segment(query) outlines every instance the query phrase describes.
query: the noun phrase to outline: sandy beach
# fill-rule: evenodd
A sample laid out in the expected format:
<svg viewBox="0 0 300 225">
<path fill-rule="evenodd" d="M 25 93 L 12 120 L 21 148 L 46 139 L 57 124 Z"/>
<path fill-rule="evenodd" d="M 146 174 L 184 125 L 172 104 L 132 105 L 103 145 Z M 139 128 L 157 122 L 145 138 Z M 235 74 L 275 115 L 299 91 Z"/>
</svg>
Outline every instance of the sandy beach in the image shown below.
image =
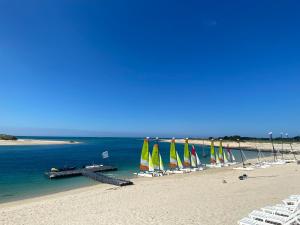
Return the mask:
<svg viewBox="0 0 300 225">
<path fill-rule="evenodd" d="M 247 141 L 243 141 L 245 142 L 240 142 L 240 146 L 242 149 L 249 150 L 254 150 L 258 149 L 262 151 L 271 152 L 272 150 L 272 146 L 270 142 L 265 142 Z M 281 143 L 274 143 L 274 147 L 276 151 L 280 151 L 283 149 L 284 152 L 288 152 L 288 154 L 291 150 L 291 147 L 289 143 L 283 143 L 283 147 Z M 212 141 L 208 140 L 196 140 L 190 139 L 189 142 L 191 144 L 197 144 L 201 145 L 210 146 Z M 231 148 L 238 148 L 239 146 L 238 142 L 232 141 L 227 141 L 223 140 L 223 147 L 229 146 Z M 300 154 L 300 143 L 295 141 L 292 145 L 293 149 L 296 154 Z M 176 143 L 185 143 L 185 139 L 176 139 Z M 214 143 L 215 147 L 219 147 L 219 141 L 215 139 Z M 171 140 L 169 139 L 163 139 L 160 141 L 165 142 L 171 142 Z"/>
<path fill-rule="evenodd" d="M 243 173 L 230 168 L 214 169 L 182 175 L 173 175 L 155 178 L 139 178 L 133 179 L 135 185 L 121 188 L 102 184 L 41 197 L 4 204 L 0 204 L 0 224 L 7 225 L 51 225 L 58 224 L 63 225 L 78 224 L 82 225 L 87 224 L 108 224 L 164 224 L 221 225 L 232 225 L 253 210 L 268 205 L 275 204 L 292 194 L 300 194 L 300 167 L 294 163 L 263 169 L 258 169 L 248 172 L 249 179 L 241 181 L 237 177 Z"/>
<path fill-rule="evenodd" d="M 49 145 L 74 144 L 78 144 L 79 142 L 64 141 L 56 140 L 46 140 L 28 139 L 19 139 L 17 140 L 0 140 L 0 146 L 9 146 L 26 145 Z"/>
</svg>

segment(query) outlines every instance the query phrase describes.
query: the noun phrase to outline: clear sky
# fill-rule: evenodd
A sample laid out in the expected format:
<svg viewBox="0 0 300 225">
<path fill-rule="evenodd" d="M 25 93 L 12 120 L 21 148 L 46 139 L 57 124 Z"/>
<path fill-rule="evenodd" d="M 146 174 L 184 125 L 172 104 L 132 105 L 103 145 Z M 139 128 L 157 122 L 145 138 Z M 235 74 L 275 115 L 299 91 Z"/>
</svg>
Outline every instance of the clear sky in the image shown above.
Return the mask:
<svg viewBox="0 0 300 225">
<path fill-rule="evenodd" d="M 148 135 L 171 136 L 213 136 L 237 134 L 252 136 L 262 136 L 273 130 L 275 136 L 281 131 L 296 135 L 300 134 L 300 1 L 252 1 L 248 0 L 226 1 L 154 1 L 60 0 L 10 1 L 1 0 L 0 5 L 0 131 L 24 135 L 68 135 L 141 136 Z"/>
</svg>

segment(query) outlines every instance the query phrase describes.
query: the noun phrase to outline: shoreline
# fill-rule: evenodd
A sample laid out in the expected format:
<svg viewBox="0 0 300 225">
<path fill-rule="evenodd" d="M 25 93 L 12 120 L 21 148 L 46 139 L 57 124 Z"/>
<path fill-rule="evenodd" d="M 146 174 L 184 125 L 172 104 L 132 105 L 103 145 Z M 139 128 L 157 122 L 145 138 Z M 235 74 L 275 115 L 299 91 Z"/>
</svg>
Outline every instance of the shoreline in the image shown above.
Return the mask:
<svg viewBox="0 0 300 225">
<path fill-rule="evenodd" d="M 16 140 L 0 140 L 0 146 L 16 146 L 33 145 L 59 145 L 74 144 L 78 144 L 81 142 L 73 141 L 52 140 L 48 140 L 30 139 L 20 139 Z"/>
<path fill-rule="evenodd" d="M 263 152 L 272 152 L 273 150 L 272 143 L 268 142 L 246 141 L 240 142 L 240 147 L 242 150 L 253 151 L 257 151 L 257 148 L 258 149 Z M 283 147 L 281 143 L 274 143 L 274 147 L 277 153 L 280 152 L 287 153 L 291 153 L 291 147 L 289 143 L 283 143 Z M 211 145 L 211 141 L 206 139 L 199 139 L 195 140 L 193 139 L 189 139 L 189 144 L 193 144 L 200 145 L 209 146 Z M 232 149 L 239 149 L 239 147 L 238 142 L 234 141 L 231 141 L 223 140 L 223 148 L 225 148 L 228 146 Z M 300 143 L 295 141 L 292 145 L 295 154 L 300 154 Z M 181 144 L 185 143 L 185 139 L 175 139 L 176 143 L 180 143 Z M 219 140 L 214 140 L 214 145 L 215 147 L 219 147 Z M 171 142 L 171 139 L 162 139 L 159 141 L 164 142 Z"/>
<path fill-rule="evenodd" d="M 134 186 L 117 187 L 106 184 L 99 184 L 28 199 L 4 203 L 0 204 L 0 221 L 5 225 L 16 224 L 50 224 L 139 224 L 143 221 L 147 224 L 203 224 L 207 225 L 234 224 L 253 210 L 269 205 L 275 204 L 292 194 L 299 194 L 300 179 L 299 166 L 294 163 L 276 166 L 265 169 L 257 169 L 253 171 L 235 171 L 230 167 L 219 169 L 213 169 L 187 174 L 181 174 L 152 178 L 133 178 Z M 242 182 L 236 178 L 243 173 L 247 173 L 250 177 Z"/>
</svg>

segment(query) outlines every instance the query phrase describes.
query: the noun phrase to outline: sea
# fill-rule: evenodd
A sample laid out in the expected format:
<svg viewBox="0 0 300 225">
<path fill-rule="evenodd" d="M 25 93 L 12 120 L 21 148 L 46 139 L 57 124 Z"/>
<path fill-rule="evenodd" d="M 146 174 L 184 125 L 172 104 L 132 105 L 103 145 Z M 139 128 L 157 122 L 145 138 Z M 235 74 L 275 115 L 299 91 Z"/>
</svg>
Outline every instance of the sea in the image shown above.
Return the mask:
<svg viewBox="0 0 300 225">
<path fill-rule="evenodd" d="M 0 146 L 0 203 L 2 203 L 40 196 L 77 188 L 99 184 L 99 183 L 85 177 L 76 177 L 53 180 L 48 179 L 44 174 L 53 167 L 76 166 L 80 167 L 93 163 L 116 166 L 119 171 L 107 172 L 106 175 L 130 179 L 134 177 L 133 173 L 138 171 L 141 150 L 143 142 L 143 138 L 138 138 L 80 137 L 18 137 L 24 139 L 62 140 L 79 142 L 79 144 L 53 145 L 15 146 Z M 209 163 L 209 156 L 210 148 L 207 146 L 195 145 L 197 152 L 202 163 Z M 170 144 L 165 142 L 160 142 L 159 147 L 165 167 L 168 165 Z M 176 149 L 181 157 L 183 156 L 183 144 L 176 144 Z M 253 158 L 257 157 L 256 152 L 245 151 L 246 158 Z M 240 151 L 233 150 L 236 159 L 240 161 Z M 109 158 L 102 159 L 102 152 L 108 151 Z M 154 142 L 150 142 L 150 149 L 152 149 Z M 203 158 L 203 151 L 207 155 Z"/>
</svg>

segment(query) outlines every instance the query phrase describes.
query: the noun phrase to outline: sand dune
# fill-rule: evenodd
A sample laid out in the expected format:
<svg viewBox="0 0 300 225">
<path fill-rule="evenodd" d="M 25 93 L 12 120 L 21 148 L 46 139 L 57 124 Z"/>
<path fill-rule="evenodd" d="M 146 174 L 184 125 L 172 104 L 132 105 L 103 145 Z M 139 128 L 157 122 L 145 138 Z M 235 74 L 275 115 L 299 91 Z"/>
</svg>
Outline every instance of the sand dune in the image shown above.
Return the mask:
<svg viewBox="0 0 300 225">
<path fill-rule="evenodd" d="M 259 169 L 247 172 L 249 179 L 241 181 L 237 178 L 242 172 L 233 170 L 229 168 L 221 169 L 214 169 L 182 175 L 173 175 L 155 178 L 140 178 L 134 179 L 135 185 L 121 188 L 117 188 L 107 185 L 97 185 L 38 198 L 3 204 L 0 205 L 0 224 L 7 225 L 52 225 L 56 224 L 63 225 L 82 225 L 89 224 L 94 225 L 131 224 L 155 224 L 172 225 L 176 224 L 205 225 L 233 225 L 241 218 L 245 216 L 252 210 L 277 203 L 291 194 L 300 194 L 300 167 L 294 163 L 265 169 Z"/>
</svg>

